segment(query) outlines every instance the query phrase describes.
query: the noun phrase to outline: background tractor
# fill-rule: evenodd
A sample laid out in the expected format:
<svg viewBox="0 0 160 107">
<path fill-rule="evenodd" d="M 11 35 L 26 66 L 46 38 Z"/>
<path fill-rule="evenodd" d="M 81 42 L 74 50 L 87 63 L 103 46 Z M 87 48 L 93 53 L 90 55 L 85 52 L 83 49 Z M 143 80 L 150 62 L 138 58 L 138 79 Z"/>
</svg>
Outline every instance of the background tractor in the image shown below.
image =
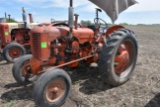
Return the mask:
<svg viewBox="0 0 160 107">
<path fill-rule="evenodd" d="M 30 29 L 36 26 L 37 25 L 39 24 L 37 23 L 33 23 L 32 16 L 32 14 L 29 14 L 30 22 L 30 24 L 27 24 L 26 18 L 26 14 L 24 8 L 22 9 L 23 11 L 23 19 L 24 23 L 12 23 L 4 22 L 0 23 L 0 46 L 2 55 L 6 61 L 7 60 L 9 62 L 15 62 L 15 60 L 21 56 L 24 56 L 22 55 L 26 54 L 26 50 L 29 50 L 30 46 L 29 42 L 30 38 L 29 33 Z"/>
<path fill-rule="evenodd" d="M 34 87 L 33 94 L 34 99 L 37 105 L 41 107 L 58 107 L 63 104 L 69 93 L 71 85 L 71 80 L 69 75 L 62 69 L 65 67 L 71 68 L 75 68 L 79 66 L 80 62 L 87 65 L 91 64 L 93 62 L 97 62 L 101 76 L 102 80 L 106 83 L 113 86 L 118 86 L 126 82 L 130 78 L 134 71 L 136 65 L 138 52 L 138 46 L 136 38 L 134 32 L 119 25 L 109 27 L 104 20 L 100 19 L 98 15 L 102 10 L 100 9 L 96 9 L 95 25 L 86 27 L 82 26 L 78 24 L 78 15 L 76 14 L 74 19 L 73 5 L 72 0 L 70 0 L 69 15 L 69 21 L 68 25 L 46 26 L 38 26 L 32 29 L 30 33 L 31 37 L 30 39 L 32 55 L 25 55 L 19 58 L 15 63 L 12 70 L 13 76 L 18 83 L 22 85 L 26 85 L 31 83 L 37 80 Z M 100 23 L 104 23 L 102 27 Z M 104 28 L 104 24 L 106 25 Z"/>
</svg>

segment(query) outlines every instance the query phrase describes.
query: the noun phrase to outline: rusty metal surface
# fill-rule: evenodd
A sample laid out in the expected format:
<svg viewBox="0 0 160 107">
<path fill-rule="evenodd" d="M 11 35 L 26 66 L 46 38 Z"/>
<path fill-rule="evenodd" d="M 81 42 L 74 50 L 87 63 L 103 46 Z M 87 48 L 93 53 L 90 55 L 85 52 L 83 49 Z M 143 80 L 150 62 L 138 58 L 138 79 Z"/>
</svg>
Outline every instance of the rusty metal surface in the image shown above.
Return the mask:
<svg viewBox="0 0 160 107">
<path fill-rule="evenodd" d="M 40 60 L 48 60 L 50 56 L 51 52 L 50 49 L 51 45 L 50 42 L 55 40 L 55 39 L 63 37 L 67 37 L 69 33 L 69 28 L 67 27 L 62 27 L 46 26 L 38 27 L 40 26 L 37 27 L 31 30 L 31 46 L 32 44 L 31 48 L 32 52 L 35 57 L 36 58 Z M 86 42 L 92 42 L 92 39 L 94 35 L 94 33 L 91 29 L 85 28 L 78 28 L 77 30 L 75 29 L 73 30 L 73 34 L 78 40 L 80 44 L 82 44 Z"/>
<path fill-rule="evenodd" d="M 121 28 L 125 28 L 123 26 L 117 25 L 115 26 L 113 26 L 108 29 L 106 33 L 106 37 L 108 38 L 109 34 L 110 34 L 116 30 L 120 29 Z"/>
<path fill-rule="evenodd" d="M 66 89 L 65 79 L 64 81 L 62 78 L 58 78 L 56 79 L 48 84 L 48 85 L 45 91 L 45 96 L 48 102 L 53 103 L 57 102 L 58 100 L 62 98 L 62 96 L 64 96 Z"/>
<path fill-rule="evenodd" d="M 54 27 L 55 23 L 51 24 L 47 24 L 47 26 L 44 25 L 46 24 L 42 24 L 42 26 L 38 26 L 32 29 L 30 33 L 31 35 L 31 48 L 33 56 L 34 57 L 30 59 L 31 67 L 33 74 L 38 74 L 44 72 L 43 69 L 47 66 L 52 66 L 52 68 L 61 68 L 65 66 L 69 67 L 70 68 L 74 68 L 78 66 L 80 61 L 84 60 L 83 61 L 84 64 L 89 64 L 93 62 L 97 62 L 99 57 L 98 53 L 103 45 L 103 37 L 108 37 L 108 35 L 118 29 L 123 28 L 123 26 L 113 26 L 108 29 L 105 35 L 104 34 L 100 34 L 98 29 L 95 31 L 86 27 L 82 27 L 75 29 L 74 27 L 72 34 L 73 34 L 73 38 L 71 40 L 67 38 L 69 34 L 70 29 L 69 27 L 64 25 L 60 26 L 55 26 Z"/>
<path fill-rule="evenodd" d="M 0 35 L 1 41 L 1 45 L 4 46 L 11 42 L 11 37 L 9 29 L 9 27 L 8 23 L 0 23 Z"/>
</svg>

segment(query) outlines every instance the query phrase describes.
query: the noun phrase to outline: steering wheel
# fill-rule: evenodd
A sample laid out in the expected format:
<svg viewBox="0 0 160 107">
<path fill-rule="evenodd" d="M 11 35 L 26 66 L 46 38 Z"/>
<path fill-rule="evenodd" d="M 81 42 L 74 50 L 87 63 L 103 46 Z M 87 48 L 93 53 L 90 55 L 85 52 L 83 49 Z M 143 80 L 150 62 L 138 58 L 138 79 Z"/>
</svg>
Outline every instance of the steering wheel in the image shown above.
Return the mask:
<svg viewBox="0 0 160 107">
<path fill-rule="evenodd" d="M 54 23 L 55 21 L 55 19 L 51 19 L 51 23 Z"/>
<path fill-rule="evenodd" d="M 95 18 L 94 21 L 94 23 L 99 25 L 100 26 L 104 24 L 107 26 L 109 25 L 106 23 L 107 22 L 100 18 Z"/>
<path fill-rule="evenodd" d="M 105 27 L 108 27 L 108 24 L 103 19 L 100 18 L 95 18 L 94 21 L 96 27 L 99 27 L 99 28 L 102 27 L 102 25 L 105 25 Z M 104 27 L 104 26 L 103 27 Z"/>
<path fill-rule="evenodd" d="M 100 33 L 105 34 L 108 28 L 108 25 L 103 19 L 99 18 L 95 18 L 94 20 L 96 29 L 99 29 L 100 31 Z M 104 25 L 105 25 L 105 26 L 104 27 Z"/>
</svg>

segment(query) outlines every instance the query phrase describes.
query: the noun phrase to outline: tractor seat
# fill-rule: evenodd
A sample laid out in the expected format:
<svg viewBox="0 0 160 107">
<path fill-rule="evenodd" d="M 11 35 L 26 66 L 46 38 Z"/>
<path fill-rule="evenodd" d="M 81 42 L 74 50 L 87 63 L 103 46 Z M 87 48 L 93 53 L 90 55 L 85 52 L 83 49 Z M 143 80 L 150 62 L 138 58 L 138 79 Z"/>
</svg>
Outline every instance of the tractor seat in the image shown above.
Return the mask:
<svg viewBox="0 0 160 107">
<path fill-rule="evenodd" d="M 89 26 L 87 26 L 88 28 L 94 30 L 92 31 L 96 31 L 96 27 L 93 25 Z"/>
<path fill-rule="evenodd" d="M 106 34 L 107 31 L 109 27 L 107 26 L 103 27 L 101 27 L 100 30 L 101 35 L 102 34 Z"/>
</svg>

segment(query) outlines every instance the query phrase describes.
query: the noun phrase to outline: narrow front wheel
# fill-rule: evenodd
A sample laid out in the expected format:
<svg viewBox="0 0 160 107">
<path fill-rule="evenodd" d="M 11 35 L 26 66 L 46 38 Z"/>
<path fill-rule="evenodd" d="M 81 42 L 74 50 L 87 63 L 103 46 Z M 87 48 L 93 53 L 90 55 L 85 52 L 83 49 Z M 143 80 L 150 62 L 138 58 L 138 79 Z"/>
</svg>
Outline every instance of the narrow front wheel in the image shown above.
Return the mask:
<svg viewBox="0 0 160 107">
<path fill-rule="evenodd" d="M 37 80 L 38 76 L 33 74 L 32 71 L 30 64 L 30 63 L 29 61 L 32 56 L 33 55 L 25 55 L 21 57 L 14 63 L 13 69 L 12 67 L 12 72 L 13 76 L 17 82 L 18 83 L 22 85 L 26 85 L 31 83 Z"/>
<path fill-rule="evenodd" d="M 64 70 L 60 69 L 52 69 L 48 71 L 43 74 L 42 75 L 38 80 L 35 85 L 34 87 L 33 94 L 34 99 L 36 104 L 40 107 L 58 107 L 62 105 L 65 101 L 69 93 L 71 85 L 71 80 L 69 76 Z"/>
</svg>

